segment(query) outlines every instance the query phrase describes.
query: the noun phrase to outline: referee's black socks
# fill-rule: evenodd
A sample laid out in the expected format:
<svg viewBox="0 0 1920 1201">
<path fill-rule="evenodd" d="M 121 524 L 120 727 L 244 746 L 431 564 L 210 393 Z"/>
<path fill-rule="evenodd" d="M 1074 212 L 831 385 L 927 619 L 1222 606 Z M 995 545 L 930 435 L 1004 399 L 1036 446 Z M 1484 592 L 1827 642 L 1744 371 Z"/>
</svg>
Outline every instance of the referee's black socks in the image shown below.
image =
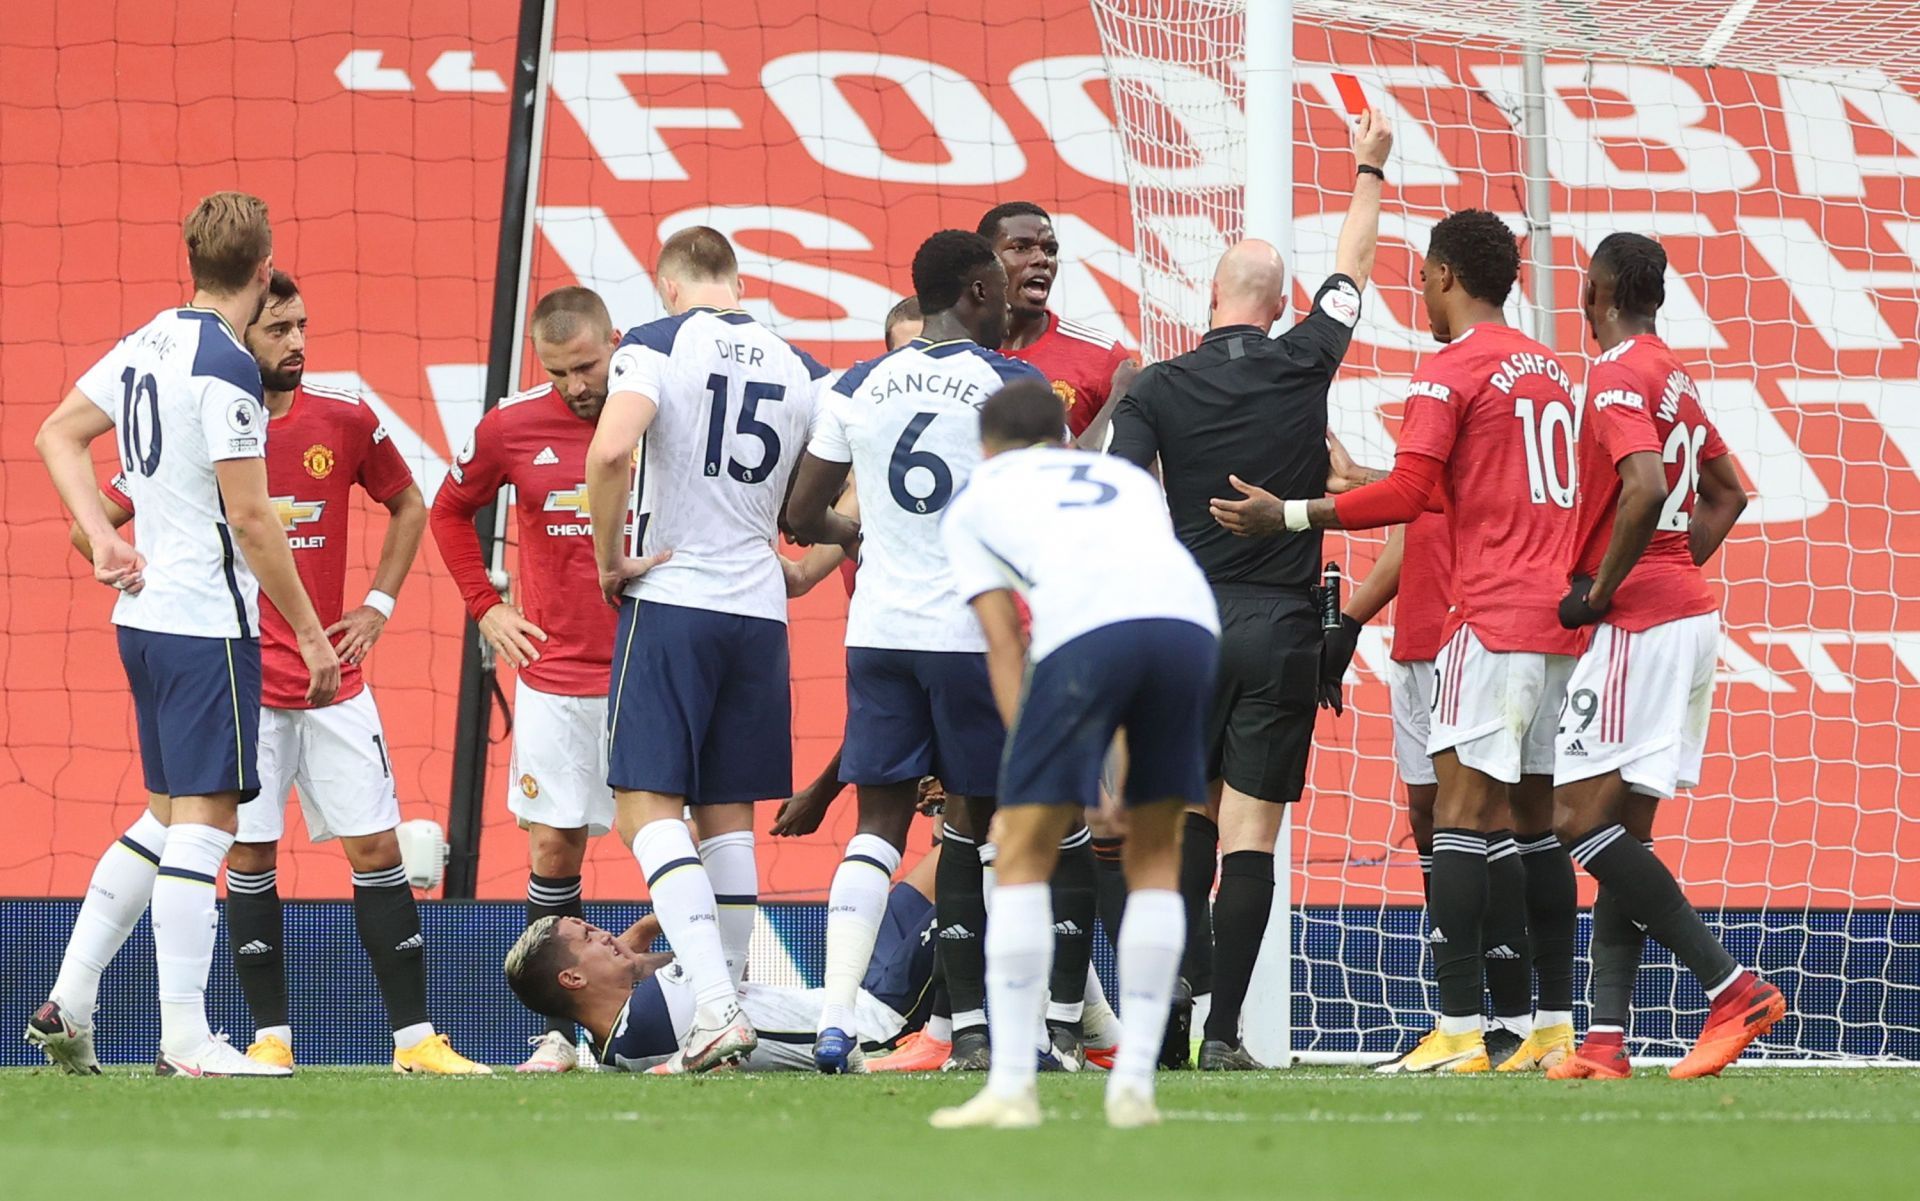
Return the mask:
<svg viewBox="0 0 1920 1201">
<path fill-rule="evenodd" d="M 1206 1039 L 1240 1045 L 1239 1025 L 1242 1006 L 1267 928 L 1274 891 L 1274 854 L 1270 851 L 1239 851 L 1226 854 L 1221 861 L 1219 890 L 1213 908 L 1214 949 L 1212 1002 L 1206 1025 Z"/>
<path fill-rule="evenodd" d="M 394 1031 L 429 1023 L 423 937 L 418 909 L 403 866 L 396 865 L 386 870 L 353 873 L 355 917 L 359 935 L 368 955 Z"/>
<path fill-rule="evenodd" d="M 1179 976 L 1188 982 L 1192 996 L 1207 995 L 1213 989 L 1213 946 L 1214 930 L 1211 915 L 1211 904 L 1218 859 L 1218 827 L 1206 814 L 1190 811 L 1185 816 L 1180 865 L 1179 887 L 1186 909 L 1187 939 Z"/>
</svg>

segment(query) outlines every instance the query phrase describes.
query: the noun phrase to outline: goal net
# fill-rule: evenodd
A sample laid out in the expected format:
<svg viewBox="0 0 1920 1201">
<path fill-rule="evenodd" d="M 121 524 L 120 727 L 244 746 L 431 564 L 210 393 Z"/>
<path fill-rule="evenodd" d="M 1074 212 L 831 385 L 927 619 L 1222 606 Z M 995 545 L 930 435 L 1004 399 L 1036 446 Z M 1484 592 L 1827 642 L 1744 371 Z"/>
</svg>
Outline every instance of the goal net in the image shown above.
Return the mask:
<svg viewBox="0 0 1920 1201">
<path fill-rule="evenodd" d="M 1787 991 L 1791 1015 L 1757 1047 L 1770 1060 L 1920 1058 L 1920 739 L 1914 709 L 1920 665 L 1920 367 L 1920 26 L 1905 3 L 1721 3 L 1294 0 L 1292 141 L 1250 143 L 1240 0 L 1094 0 L 1124 145 L 1143 283 L 1142 336 L 1149 358 L 1179 353 L 1202 332 L 1212 262 L 1241 231 L 1247 159 L 1290 152 L 1295 311 L 1328 273 L 1351 186 L 1350 82 L 1395 121 L 1378 267 L 1331 405 L 1336 432 L 1368 462 L 1391 460 L 1404 380 L 1429 349 L 1415 276 L 1431 225 L 1455 208 L 1488 207 L 1530 238 L 1512 320 L 1557 347 L 1577 381 L 1595 350 L 1577 307 L 1586 257 L 1605 234 L 1622 229 L 1658 236 L 1672 261 L 1660 331 L 1692 368 L 1755 498 L 1710 572 L 1724 590 L 1726 632 L 1712 737 L 1702 786 L 1663 807 L 1655 846 L 1736 953 Z M 1418 865 L 1391 760 L 1384 622 L 1360 643 L 1346 717 L 1322 713 L 1311 784 L 1293 835 L 1292 1047 L 1303 1056 L 1387 1054 L 1424 1029 L 1430 1010 Z M 1699 986 L 1653 946 L 1638 983 L 1631 1035 L 1643 1055 L 1682 1053 L 1706 1012 Z M 1379 541 L 1329 538 L 1329 554 L 1363 576 Z M 1538 53 L 1537 124 L 1526 120 L 1529 48 Z M 1545 163 L 1545 188 L 1530 199 L 1528 163 Z"/>
</svg>

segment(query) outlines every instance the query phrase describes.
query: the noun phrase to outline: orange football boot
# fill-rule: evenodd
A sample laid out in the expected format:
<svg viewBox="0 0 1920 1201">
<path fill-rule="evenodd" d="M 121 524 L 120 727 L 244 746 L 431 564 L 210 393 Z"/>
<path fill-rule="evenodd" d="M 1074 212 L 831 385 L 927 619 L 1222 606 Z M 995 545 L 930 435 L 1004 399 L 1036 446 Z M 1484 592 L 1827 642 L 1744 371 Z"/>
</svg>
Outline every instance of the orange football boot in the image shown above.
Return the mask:
<svg viewBox="0 0 1920 1201">
<path fill-rule="evenodd" d="M 933 1039 L 922 1030 L 910 1034 L 885 1055 L 867 1058 L 867 1070 L 871 1072 L 924 1072 L 937 1071 L 948 1061 L 952 1048 L 951 1042 Z"/>
<path fill-rule="evenodd" d="M 1671 1078 L 1686 1079 L 1717 1075 L 1737 1060 L 1746 1047 L 1786 1015 L 1786 1002 L 1778 989 L 1748 970 L 1716 1000 L 1694 1048 L 1668 1072 Z"/>
</svg>

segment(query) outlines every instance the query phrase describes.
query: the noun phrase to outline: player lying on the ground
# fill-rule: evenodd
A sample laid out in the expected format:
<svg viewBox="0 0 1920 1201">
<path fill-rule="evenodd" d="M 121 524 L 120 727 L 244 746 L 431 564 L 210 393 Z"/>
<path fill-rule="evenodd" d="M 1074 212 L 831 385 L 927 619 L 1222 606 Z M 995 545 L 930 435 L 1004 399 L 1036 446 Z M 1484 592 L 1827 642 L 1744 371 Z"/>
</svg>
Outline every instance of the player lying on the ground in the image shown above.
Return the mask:
<svg viewBox="0 0 1920 1201">
<path fill-rule="evenodd" d="M 1557 742 L 1554 799 L 1556 833 L 1601 888 L 1593 913 L 1594 1010 L 1588 1037 L 1578 1054 L 1549 1073 L 1556 1078 L 1621 1077 L 1631 1074 L 1623 1037 L 1643 930 L 1669 948 L 1697 979 L 1713 1003 L 1695 1046 L 1669 1074 L 1681 1078 L 1716 1075 L 1786 1013 L 1781 991 L 1738 964 L 1692 907 L 1649 843 L 1657 801 L 1697 784 L 1712 710 L 1721 637 L 1718 601 L 1699 568 L 1718 548 L 1748 501 L 1731 456 L 1703 408 L 1696 383 L 1654 330 L 1663 300 L 1666 252 L 1649 237 L 1615 232 L 1596 247 L 1583 300 L 1589 326 L 1603 352 L 1587 378 L 1586 411 L 1578 438 L 1578 539 L 1559 621 L 1572 630 L 1593 624 L 1593 638 L 1574 667 Z"/>
<path fill-rule="evenodd" d="M 235 972 L 257 1031 L 246 1056 L 262 1063 L 292 1069 L 295 1061 L 276 859 L 288 797 L 297 787 L 312 842 L 339 840 L 352 869 L 355 922 L 391 1022 L 396 1073 L 489 1074 L 491 1070 L 458 1054 L 428 1018 L 425 943 L 397 832 L 401 816 L 379 713 L 359 669 L 384 629 L 423 533 L 428 513 L 410 471 L 373 413 L 356 395 L 304 382 L 307 306 L 291 275 L 274 270 L 266 306 L 242 339 L 260 367 L 268 425 L 267 474 L 301 581 L 341 655 L 341 687 L 330 704 L 312 705 L 306 699 L 306 676 L 291 626 L 269 600 L 260 605 L 263 668 L 258 761 L 262 795 L 238 809 L 237 839 L 228 855 L 226 911 Z M 347 611 L 344 602 L 351 491 L 357 485 L 392 516 L 366 603 Z M 116 528 L 136 516 L 128 479 L 121 473 L 103 491 L 101 501 Z M 84 556 L 92 552 L 77 524 L 70 537 Z"/>
<path fill-rule="evenodd" d="M 683 1070 L 683 1051 L 695 1026 L 696 1000 L 691 976 L 672 954 L 647 951 L 661 927 L 651 914 L 619 936 L 576 918 L 544 917 L 528 928 L 509 953 L 503 966 L 509 984 L 522 1002 L 543 1015 L 579 1024 L 589 1032 L 601 1063 L 612 1070 L 676 1073 Z M 939 851 L 927 855 L 888 893 L 872 959 L 854 1003 L 854 1020 L 859 1047 L 851 1054 L 852 1070 L 862 1070 L 862 1051 L 880 1048 L 923 1024 L 930 1008 L 935 922 L 932 895 Z M 749 1071 L 812 1070 L 815 1030 L 826 1001 L 826 990 L 779 987 L 745 981 L 738 987 L 739 1004 L 759 1036 L 758 1044 L 739 1066 Z"/>
</svg>

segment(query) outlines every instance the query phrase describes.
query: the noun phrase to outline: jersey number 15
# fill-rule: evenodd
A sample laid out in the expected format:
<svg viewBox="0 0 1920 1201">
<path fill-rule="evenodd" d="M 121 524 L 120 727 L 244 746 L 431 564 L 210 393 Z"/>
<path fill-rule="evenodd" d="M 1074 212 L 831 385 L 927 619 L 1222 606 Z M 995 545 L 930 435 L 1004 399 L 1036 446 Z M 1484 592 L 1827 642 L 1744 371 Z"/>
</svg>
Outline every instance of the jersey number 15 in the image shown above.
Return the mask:
<svg viewBox="0 0 1920 1201">
<path fill-rule="evenodd" d="M 782 447 L 778 432 L 756 415 L 761 401 L 784 401 L 784 385 L 749 381 L 744 384 L 741 406 L 734 427 L 734 433 L 760 441 L 762 451 L 759 463 L 749 467 L 733 456 L 725 455 L 725 472 L 734 480 L 746 484 L 762 483 L 773 474 L 780 458 Z M 707 385 L 711 400 L 710 419 L 704 464 L 704 476 L 717 477 L 721 471 L 727 433 L 728 376 L 714 372 L 708 378 Z"/>
</svg>

